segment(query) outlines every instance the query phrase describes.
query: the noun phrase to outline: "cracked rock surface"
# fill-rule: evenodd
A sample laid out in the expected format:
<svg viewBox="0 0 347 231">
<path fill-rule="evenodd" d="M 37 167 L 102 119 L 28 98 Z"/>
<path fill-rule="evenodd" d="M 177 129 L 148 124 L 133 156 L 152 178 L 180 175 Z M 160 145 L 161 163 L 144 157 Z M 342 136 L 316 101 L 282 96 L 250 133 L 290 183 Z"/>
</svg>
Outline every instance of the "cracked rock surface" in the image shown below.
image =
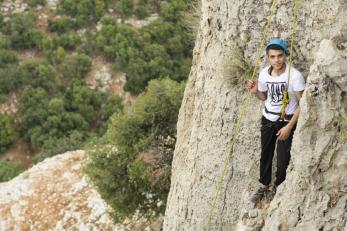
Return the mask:
<svg viewBox="0 0 347 231">
<path fill-rule="evenodd" d="M 215 210 L 210 217 L 212 203 L 230 145 L 237 118 L 243 102 L 244 88 L 245 72 L 245 66 L 254 65 L 269 10 L 271 6 L 271 1 L 202 0 L 201 15 L 199 29 L 194 50 L 193 64 L 180 110 L 177 131 L 177 139 L 172 168 L 171 188 L 168 199 L 164 223 L 164 230 L 203 230 L 211 216 L 210 230 L 347 230 L 347 145 L 341 134 L 347 129 L 342 119 L 347 114 L 347 20 L 347 2 L 338 0 L 326 1 L 321 0 L 301 1 L 294 47 L 294 66 L 304 74 L 307 83 L 305 92 L 300 103 L 302 110 L 294 137 L 291 162 L 288 168 L 286 181 L 278 187 L 277 194 L 271 203 L 263 201 L 255 207 L 248 200 L 257 187 L 258 169 L 260 154 L 260 122 L 262 103 L 252 96 L 242 121 L 234 151 L 229 162 Z M 269 32 L 269 37 L 283 37 L 289 44 L 290 38 L 290 29 L 293 1 L 278 0 L 274 17 Z M 260 68 L 267 65 L 262 51 Z"/>
<path fill-rule="evenodd" d="M 107 214 L 107 206 L 96 191 L 92 188 L 83 175 L 81 169 L 83 160 L 85 155 L 84 151 L 73 151 L 47 159 L 28 170 L 10 181 L 0 184 L 0 230 L 114 230 L 112 223 Z"/>
</svg>

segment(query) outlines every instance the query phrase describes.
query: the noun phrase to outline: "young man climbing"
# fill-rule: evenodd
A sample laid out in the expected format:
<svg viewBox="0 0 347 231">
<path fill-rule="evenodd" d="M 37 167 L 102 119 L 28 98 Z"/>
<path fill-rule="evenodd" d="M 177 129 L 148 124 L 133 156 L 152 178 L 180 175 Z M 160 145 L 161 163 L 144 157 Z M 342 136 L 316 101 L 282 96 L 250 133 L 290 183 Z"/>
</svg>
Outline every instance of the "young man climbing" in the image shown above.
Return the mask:
<svg viewBox="0 0 347 231">
<path fill-rule="evenodd" d="M 273 39 L 266 45 L 266 53 L 270 66 L 265 67 L 260 73 L 257 81 L 249 80 L 246 85 L 247 89 L 259 99 L 266 102 L 262 112 L 261 125 L 261 147 L 260 170 L 260 176 L 259 181 L 262 185 L 251 198 L 252 203 L 257 203 L 266 195 L 271 201 L 275 194 L 277 186 L 281 184 L 285 179 L 286 175 L 286 171 L 290 160 L 290 152 L 293 135 L 300 111 L 299 102 L 305 87 L 305 81 L 301 73 L 293 67 L 289 68 L 289 64 L 286 63 L 286 58 L 289 53 L 286 43 L 281 39 Z M 275 182 L 271 188 L 271 184 L 272 168 L 272 162 L 276 144 L 277 140 L 277 169 Z M 288 89 L 289 102 L 286 106 L 282 108 L 285 96 Z M 290 70 L 290 78 L 287 77 Z"/>
</svg>

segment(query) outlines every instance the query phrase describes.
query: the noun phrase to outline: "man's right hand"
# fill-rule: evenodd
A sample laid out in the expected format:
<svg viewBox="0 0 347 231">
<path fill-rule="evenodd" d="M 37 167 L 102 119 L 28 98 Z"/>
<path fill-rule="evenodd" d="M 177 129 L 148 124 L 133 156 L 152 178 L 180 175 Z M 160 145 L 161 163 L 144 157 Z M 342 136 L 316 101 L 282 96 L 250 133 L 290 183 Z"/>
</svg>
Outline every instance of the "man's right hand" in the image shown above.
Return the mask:
<svg viewBox="0 0 347 231">
<path fill-rule="evenodd" d="M 251 93 L 256 94 L 258 92 L 257 81 L 255 80 L 249 80 L 246 82 L 246 86 L 247 90 L 249 90 Z"/>
</svg>

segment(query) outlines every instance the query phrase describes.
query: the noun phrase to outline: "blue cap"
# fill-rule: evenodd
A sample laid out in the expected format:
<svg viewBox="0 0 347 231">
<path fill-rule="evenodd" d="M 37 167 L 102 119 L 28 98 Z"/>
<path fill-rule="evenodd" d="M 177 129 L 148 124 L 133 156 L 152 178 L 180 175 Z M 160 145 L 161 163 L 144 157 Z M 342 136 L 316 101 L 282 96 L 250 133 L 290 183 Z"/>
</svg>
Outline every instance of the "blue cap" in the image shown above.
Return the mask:
<svg viewBox="0 0 347 231">
<path fill-rule="evenodd" d="M 268 48 L 272 45 L 277 45 L 282 48 L 285 52 L 287 54 L 289 54 L 289 50 L 287 45 L 283 39 L 277 38 L 278 39 L 273 39 L 268 43 L 266 47 L 266 51 L 268 51 Z"/>
</svg>

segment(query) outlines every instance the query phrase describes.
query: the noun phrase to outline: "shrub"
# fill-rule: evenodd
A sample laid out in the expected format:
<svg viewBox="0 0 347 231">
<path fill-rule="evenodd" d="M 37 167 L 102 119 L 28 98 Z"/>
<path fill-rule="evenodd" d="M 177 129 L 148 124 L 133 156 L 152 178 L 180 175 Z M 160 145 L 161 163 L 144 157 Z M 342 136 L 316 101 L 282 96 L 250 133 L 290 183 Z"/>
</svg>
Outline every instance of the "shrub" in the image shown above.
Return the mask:
<svg viewBox="0 0 347 231">
<path fill-rule="evenodd" d="M 10 146 L 13 144 L 17 137 L 17 133 L 15 127 L 13 119 L 10 116 L 6 115 L 1 115 L 0 113 L 0 153 L 4 151 Z"/>
<path fill-rule="evenodd" d="M 19 67 L 20 73 L 18 77 L 24 86 L 30 86 L 34 88 L 40 87 L 46 90 L 51 94 L 59 90 L 61 84 L 56 72 L 54 68 L 50 65 L 47 62 L 33 59 L 33 60 L 24 61 Z"/>
<path fill-rule="evenodd" d="M 98 125 L 99 129 L 98 134 L 99 134 L 103 135 L 107 128 L 109 119 L 114 113 L 118 113 L 122 111 L 123 109 L 122 99 L 120 96 L 114 95 L 116 96 L 109 96 L 106 101 L 106 103 L 102 105 L 100 119 L 98 122 Z"/>
<path fill-rule="evenodd" d="M 21 13 L 19 14 L 13 14 L 11 18 L 5 26 L 4 31 L 9 34 L 9 39 L 11 43 L 12 48 L 17 49 L 25 49 L 39 47 L 42 41 L 45 36 L 43 32 L 36 28 L 35 23 L 35 16 L 30 13 Z"/>
<path fill-rule="evenodd" d="M 29 6 L 34 7 L 38 5 L 42 5 L 42 6 L 46 5 L 46 0 L 29 0 L 27 1 Z"/>
<path fill-rule="evenodd" d="M 20 173 L 24 171 L 24 169 L 22 165 L 21 164 L 8 161 L 4 160 L 0 160 L 0 182 L 3 182 L 8 181 L 20 174 Z"/>
<path fill-rule="evenodd" d="M 185 10 L 184 2 L 177 0 L 168 2 L 163 9 L 163 13 L 168 15 L 165 20 L 159 19 L 142 28 L 138 31 L 134 31 L 131 27 L 117 24 L 115 21 L 109 18 L 102 19 L 103 28 L 97 33 L 96 40 L 97 47 L 102 51 L 109 60 L 115 62 L 115 69 L 123 71 L 127 73 L 127 81 L 124 89 L 134 94 L 138 94 L 144 90 L 150 80 L 168 76 L 168 77 L 177 81 L 181 81 L 186 79 L 189 72 L 191 61 L 191 53 L 193 46 L 194 39 L 192 33 L 188 31 L 185 24 L 182 19 L 175 18 L 181 15 L 180 11 Z"/>
<path fill-rule="evenodd" d="M 125 16 L 129 16 L 132 15 L 134 8 L 133 1 L 131 0 L 120 0 L 118 3 L 118 8 L 120 9 L 120 13 Z"/>
<path fill-rule="evenodd" d="M 59 69 L 65 80 L 69 81 L 73 79 L 80 79 L 84 78 L 87 73 L 91 70 L 92 61 L 90 57 L 86 55 L 82 54 L 77 54 L 66 57 L 60 66 Z"/>
<path fill-rule="evenodd" d="M 149 16 L 149 13 L 147 9 L 145 0 L 140 0 L 136 7 L 135 12 L 134 12 L 136 16 L 140 19 L 143 19 Z"/>
<path fill-rule="evenodd" d="M 51 137 L 47 140 L 43 144 L 41 153 L 37 155 L 33 158 L 33 163 L 37 163 L 42 161 L 47 158 L 51 157 L 58 154 L 61 154 L 68 151 L 75 150 L 81 147 L 82 144 L 85 139 L 85 135 L 78 131 L 72 131 L 71 134 L 67 135 L 57 138 L 53 138 Z"/>
<path fill-rule="evenodd" d="M 14 65 L 8 65 L 8 66 L 4 68 L 0 68 L 0 94 L 7 94 L 13 91 L 20 89 L 21 85 L 22 85 L 21 82 L 20 78 L 17 76 L 20 76 L 20 72 L 17 65 L 13 64 Z"/>
<path fill-rule="evenodd" d="M 75 49 L 77 45 L 81 43 L 81 39 L 77 33 L 72 31 L 59 35 L 55 34 L 52 39 L 52 44 L 54 48 L 62 47 L 67 50 L 71 50 Z"/>
<path fill-rule="evenodd" d="M 88 25 L 88 23 L 95 22 L 99 20 L 105 13 L 108 6 L 111 1 L 109 0 L 96 0 L 92 1 L 88 0 L 60 0 L 60 3 L 58 11 L 59 12 L 63 14 L 67 14 L 71 16 L 76 18 L 78 26 L 79 25 Z"/>
<path fill-rule="evenodd" d="M 100 93 L 93 90 L 84 86 L 79 84 L 75 81 L 67 88 L 64 95 L 64 99 L 66 110 L 72 112 L 78 113 L 89 124 L 96 120 L 97 113 L 100 109 L 102 102 L 102 98 Z"/>
<path fill-rule="evenodd" d="M 183 95 L 184 83 L 179 84 L 169 79 L 153 80 L 149 83 L 147 91 L 139 96 L 136 102 L 130 108 L 125 108 L 124 112 L 115 113 L 111 118 L 108 130 L 105 138 L 106 142 L 113 145 L 102 146 L 89 153 L 87 162 L 85 166 L 85 171 L 96 186 L 101 195 L 111 206 L 117 212 L 114 216 L 116 220 L 131 214 L 137 209 L 147 213 L 150 211 L 162 212 L 165 207 L 165 201 L 167 196 L 168 190 L 156 185 L 148 176 L 148 165 L 139 158 L 139 153 L 144 150 L 159 136 L 174 136 L 176 132 L 176 125 L 178 112 Z M 158 201 L 164 201 L 163 206 L 157 206 Z"/>
<path fill-rule="evenodd" d="M 51 32 L 55 32 L 64 33 L 72 30 L 77 28 L 77 25 L 74 19 L 68 16 L 64 16 L 66 15 L 54 20 L 48 20 L 48 28 Z"/>
<path fill-rule="evenodd" d="M 15 53 L 9 50 L 0 49 L 0 68 L 4 68 L 5 67 L 9 64 L 16 64 L 18 61 L 17 57 Z"/>
<path fill-rule="evenodd" d="M 10 47 L 10 43 L 8 39 L 0 32 L 0 49 L 8 49 Z M 0 22 L 0 26 L 1 28 L 1 24 Z"/>
</svg>

